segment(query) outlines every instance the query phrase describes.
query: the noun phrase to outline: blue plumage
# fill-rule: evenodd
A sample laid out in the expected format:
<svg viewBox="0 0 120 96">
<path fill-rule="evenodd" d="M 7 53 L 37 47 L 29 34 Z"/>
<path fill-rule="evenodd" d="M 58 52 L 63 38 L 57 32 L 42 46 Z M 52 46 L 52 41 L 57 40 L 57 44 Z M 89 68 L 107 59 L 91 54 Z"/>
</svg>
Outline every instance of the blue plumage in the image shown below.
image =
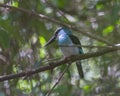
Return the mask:
<svg viewBox="0 0 120 96">
<path fill-rule="evenodd" d="M 81 44 L 78 38 L 72 34 L 71 30 L 67 29 L 69 28 L 64 28 L 60 27 L 62 28 L 57 29 L 54 34 L 52 38 L 49 40 L 45 46 L 50 44 L 51 43 L 52 43 L 56 38 L 59 45 L 63 45 L 65 46 L 60 46 L 60 48 L 64 56 L 64 57 L 68 57 L 72 55 L 76 55 L 83 54 L 83 51 L 81 47 L 72 46 L 70 47 L 64 45 L 70 45 Z M 80 76 L 82 79 L 84 76 L 83 71 L 80 60 L 76 61 L 77 68 Z"/>
</svg>

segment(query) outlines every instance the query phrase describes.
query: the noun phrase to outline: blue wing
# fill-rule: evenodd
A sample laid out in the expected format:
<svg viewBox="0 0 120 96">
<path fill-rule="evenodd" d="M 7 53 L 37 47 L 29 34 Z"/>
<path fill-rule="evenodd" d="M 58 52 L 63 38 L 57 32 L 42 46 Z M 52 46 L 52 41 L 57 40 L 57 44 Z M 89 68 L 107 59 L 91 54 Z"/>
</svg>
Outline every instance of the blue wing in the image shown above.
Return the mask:
<svg viewBox="0 0 120 96">
<path fill-rule="evenodd" d="M 72 35 L 69 35 L 69 36 L 74 44 L 78 44 L 81 45 L 80 41 L 79 40 L 76 36 Z M 80 54 L 83 54 L 83 50 L 82 47 L 79 47 L 79 50 Z"/>
</svg>

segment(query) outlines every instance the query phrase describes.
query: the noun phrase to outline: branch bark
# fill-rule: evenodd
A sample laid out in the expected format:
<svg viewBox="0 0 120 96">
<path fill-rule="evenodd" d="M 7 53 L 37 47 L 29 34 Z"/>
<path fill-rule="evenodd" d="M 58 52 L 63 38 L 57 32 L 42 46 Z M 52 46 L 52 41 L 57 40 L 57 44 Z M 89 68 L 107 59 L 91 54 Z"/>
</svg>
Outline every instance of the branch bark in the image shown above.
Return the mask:
<svg viewBox="0 0 120 96">
<path fill-rule="evenodd" d="M 67 63 L 71 63 L 77 60 L 81 60 L 90 58 L 95 57 L 97 57 L 103 55 L 107 53 L 113 52 L 119 50 L 120 50 L 120 46 L 115 46 L 117 47 L 113 46 L 115 47 L 107 48 L 103 49 L 103 50 L 92 53 L 88 53 L 80 55 L 79 55 L 68 57 L 68 59 L 61 60 L 47 63 L 46 66 L 42 66 L 36 69 L 33 69 L 30 71 L 21 72 L 16 74 L 12 74 L 8 75 L 0 76 L 0 82 L 7 80 L 9 80 L 22 77 L 24 76 L 28 76 L 41 72 L 48 70 L 50 70 L 54 68 Z"/>
</svg>

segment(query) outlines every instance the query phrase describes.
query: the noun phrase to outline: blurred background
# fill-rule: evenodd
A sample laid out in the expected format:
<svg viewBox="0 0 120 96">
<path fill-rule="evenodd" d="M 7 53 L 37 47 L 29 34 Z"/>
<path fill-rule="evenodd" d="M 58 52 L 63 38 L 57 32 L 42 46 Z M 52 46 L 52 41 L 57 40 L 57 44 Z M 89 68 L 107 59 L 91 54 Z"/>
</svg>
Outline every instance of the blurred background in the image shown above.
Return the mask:
<svg viewBox="0 0 120 96">
<path fill-rule="evenodd" d="M 0 76 L 9 74 L 13 74 L 34 69 L 47 64 L 46 62 L 53 61 L 56 59 L 58 60 L 63 57 L 60 51 L 56 42 L 52 44 L 47 48 L 43 48 L 44 44 L 48 41 L 55 31 L 60 25 L 56 23 L 46 19 L 41 19 L 34 15 L 30 14 L 26 12 L 22 12 L 14 8 L 11 9 L 7 7 L 3 7 L 0 5 Z M 120 0 L 0 0 L 0 4 L 5 4 L 11 6 L 18 8 L 22 8 L 31 12 L 38 14 L 43 14 L 47 16 L 51 19 L 54 19 L 59 21 L 63 24 L 74 26 L 79 29 L 83 32 L 86 32 L 97 37 L 102 38 L 112 44 L 116 44 L 120 42 Z M 50 95 L 51 96 L 119 96 L 120 94 L 120 51 L 115 51 L 117 52 L 110 53 L 99 57 L 82 60 L 82 64 L 85 76 L 85 80 L 79 80 L 79 76 L 77 72 L 75 64 L 72 64 L 69 69 L 64 75 L 62 79 Z M 0 96 L 45 96 L 55 83 L 58 80 L 59 76 L 63 71 L 66 65 L 62 65 L 52 70 L 46 71 L 30 76 L 26 78 L 18 78 L 6 81 L 0 83 Z M 83 45 L 92 46 L 107 46 L 107 44 L 103 42 L 94 39 L 82 34 L 79 32 L 71 29 L 73 34 L 77 36 Z M 91 47 L 83 47 L 84 53 L 90 53 L 102 50 L 104 48 L 98 47 L 93 48 Z"/>
</svg>

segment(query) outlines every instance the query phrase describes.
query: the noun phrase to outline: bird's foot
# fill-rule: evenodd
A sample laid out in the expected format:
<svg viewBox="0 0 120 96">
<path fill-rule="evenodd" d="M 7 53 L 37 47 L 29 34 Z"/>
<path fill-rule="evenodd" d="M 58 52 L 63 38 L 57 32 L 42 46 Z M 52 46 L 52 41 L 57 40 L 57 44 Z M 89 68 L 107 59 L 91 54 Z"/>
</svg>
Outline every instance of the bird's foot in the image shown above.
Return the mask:
<svg viewBox="0 0 120 96">
<path fill-rule="evenodd" d="M 63 60 L 68 60 L 68 62 L 71 58 L 72 57 L 74 56 L 70 56 L 68 57 L 64 57 Z"/>
<path fill-rule="evenodd" d="M 69 58 L 70 57 L 65 57 L 64 55 L 63 60 L 68 60 Z"/>
</svg>

